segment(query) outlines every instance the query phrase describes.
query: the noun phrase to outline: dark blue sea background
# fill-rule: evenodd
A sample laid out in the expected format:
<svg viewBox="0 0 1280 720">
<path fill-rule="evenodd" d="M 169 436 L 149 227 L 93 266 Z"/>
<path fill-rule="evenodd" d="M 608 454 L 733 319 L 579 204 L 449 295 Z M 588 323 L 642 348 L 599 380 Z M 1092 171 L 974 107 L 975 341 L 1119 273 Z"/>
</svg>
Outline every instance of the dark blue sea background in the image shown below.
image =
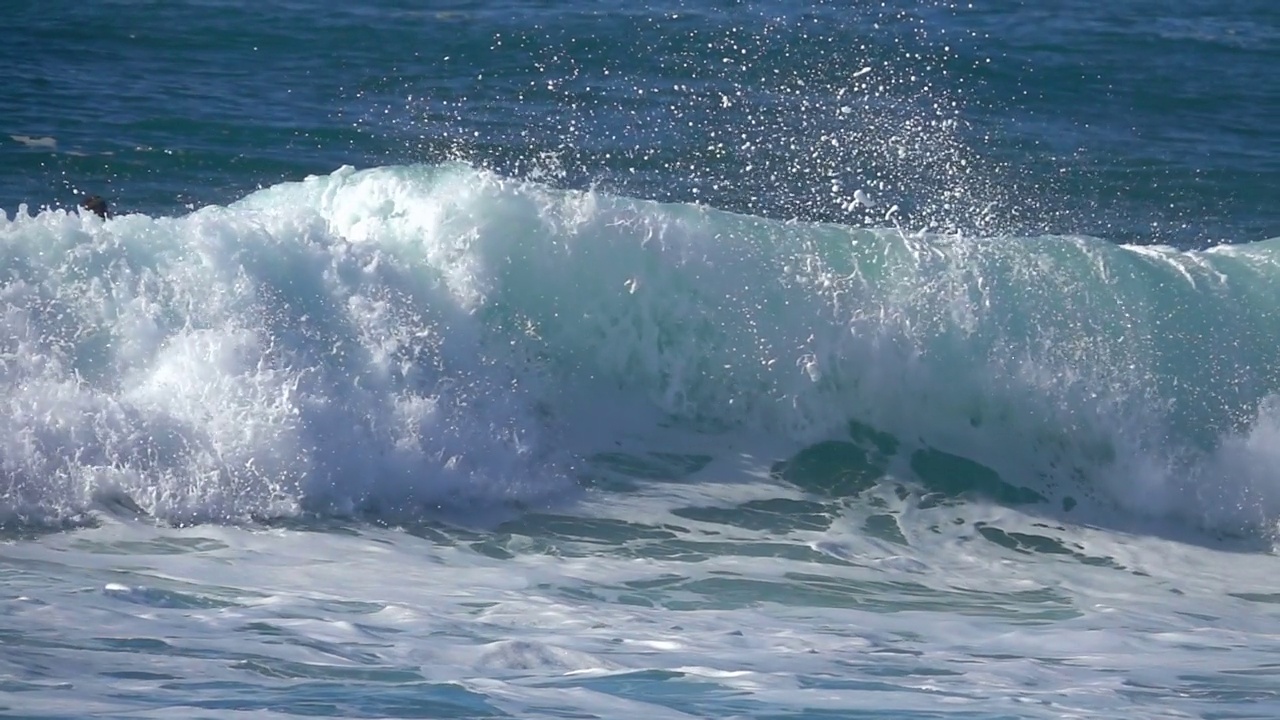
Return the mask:
<svg viewBox="0 0 1280 720">
<path fill-rule="evenodd" d="M 1266 0 L 1033 4 L 1019 1 L 846 3 L 658 2 L 625 7 L 603 2 L 374 3 L 348 7 L 318 2 L 54 2 L 11 8 L 0 54 L 7 78 L 0 92 L 0 208 L 73 205 L 81 192 L 101 193 L 121 212 L 169 213 L 232 200 L 260 187 L 349 164 L 361 167 L 460 159 L 522 178 L 533 173 L 567 187 L 600 187 L 631 196 L 698 203 L 765 216 L 880 225 L 884 218 L 844 210 L 857 187 L 900 209 L 898 220 L 910 230 L 932 226 L 990 234 L 1085 233 L 1118 241 L 1199 246 L 1280 236 L 1274 189 L 1280 184 L 1280 148 L 1274 127 L 1280 112 L 1280 7 Z"/>
</svg>

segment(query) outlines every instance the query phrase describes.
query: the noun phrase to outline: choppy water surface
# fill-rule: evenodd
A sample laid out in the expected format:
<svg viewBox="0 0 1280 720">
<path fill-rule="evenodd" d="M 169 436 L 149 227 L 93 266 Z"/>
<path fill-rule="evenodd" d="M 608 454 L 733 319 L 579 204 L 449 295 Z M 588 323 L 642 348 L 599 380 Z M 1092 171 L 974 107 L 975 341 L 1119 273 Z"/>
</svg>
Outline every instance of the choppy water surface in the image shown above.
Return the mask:
<svg viewBox="0 0 1280 720">
<path fill-rule="evenodd" d="M 306 3 L 55 4 L 14 10 L 0 46 L 0 164 L 0 714 L 22 717 L 279 717 L 1274 718 L 1279 591 L 1273 542 L 1280 508 L 1280 243 L 1272 189 L 1280 184 L 1277 10 L 1265 2 L 1028 6 L 1012 2 L 897 4 L 666 3 L 625 10 L 590 3 L 406 5 L 386 0 L 351 10 Z M 106 195 L 116 212 L 106 220 L 73 209 L 82 191 Z"/>
</svg>

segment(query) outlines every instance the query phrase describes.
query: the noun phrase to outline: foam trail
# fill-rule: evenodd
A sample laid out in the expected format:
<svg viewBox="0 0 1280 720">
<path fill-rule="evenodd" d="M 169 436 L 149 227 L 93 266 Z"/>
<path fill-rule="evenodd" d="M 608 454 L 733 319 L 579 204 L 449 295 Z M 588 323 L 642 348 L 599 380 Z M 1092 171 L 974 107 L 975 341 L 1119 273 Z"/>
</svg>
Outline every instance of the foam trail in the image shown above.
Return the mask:
<svg viewBox="0 0 1280 720">
<path fill-rule="evenodd" d="M 37 137 L 22 135 L 9 135 L 12 140 L 26 147 L 38 149 L 57 150 L 57 140 L 52 137 Z"/>
<path fill-rule="evenodd" d="M 1280 340 L 1280 242 L 1197 251 L 1125 247 L 1085 237 L 957 238 L 784 222 L 513 181 L 458 165 L 351 170 L 265 189 L 229 207 L 211 207 L 181 218 L 122 217 L 107 221 L 54 211 L 0 223 L 4 267 L 11 280 L 3 290 L 4 461 L 8 513 L 67 514 L 116 489 L 163 517 L 203 519 L 319 512 L 410 513 L 428 508 L 547 502 L 571 492 L 575 454 L 589 436 L 654 411 L 690 429 L 771 431 L 797 445 L 838 434 L 850 419 L 878 427 L 904 443 L 955 452 L 1050 494 L 1085 493 L 1135 512 L 1228 529 L 1267 527 L 1280 513 L 1280 486 L 1267 453 L 1280 377 L 1274 349 Z M 582 399 L 611 397 L 603 415 Z"/>
</svg>

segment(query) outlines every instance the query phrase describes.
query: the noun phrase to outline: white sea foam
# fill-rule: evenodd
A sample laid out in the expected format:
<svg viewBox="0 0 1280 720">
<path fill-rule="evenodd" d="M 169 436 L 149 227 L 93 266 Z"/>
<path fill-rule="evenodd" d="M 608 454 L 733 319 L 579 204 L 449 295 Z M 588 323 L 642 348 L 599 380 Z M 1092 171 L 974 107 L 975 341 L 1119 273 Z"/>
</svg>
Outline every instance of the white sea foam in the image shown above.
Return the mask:
<svg viewBox="0 0 1280 720">
<path fill-rule="evenodd" d="M 485 704 L 522 717 L 560 717 L 574 713 L 625 713 L 656 717 L 754 716 L 803 708 L 843 712 L 874 707 L 887 718 L 952 710 L 1030 718 L 1198 716 L 1247 700 L 1261 714 L 1279 706 L 1266 671 L 1279 648 L 1272 555 L 1235 556 L 1211 548 L 1095 530 L 1049 529 L 1011 510 L 932 509 L 902 523 L 909 545 L 897 548 L 931 571 L 905 574 L 845 515 L 820 534 L 850 547 L 850 562 L 818 563 L 782 551 L 803 546 L 809 531 L 723 537 L 697 526 L 632 546 L 576 540 L 567 517 L 553 550 L 498 557 L 483 548 L 547 535 L 492 535 L 476 546 L 444 530 L 432 541 L 403 532 L 364 527 L 353 533 L 259 531 L 211 526 L 169 530 L 132 521 L 6 546 L 11 591 L 25 598 L 0 602 L 9 651 L 0 656 L 0 672 L 26 690 L 5 695 L 7 712 L 48 714 L 63 704 L 108 713 L 161 716 L 174 703 L 248 712 L 299 713 L 321 688 L 350 715 L 394 715 L 401 701 L 442 714 L 486 715 Z M 1067 554 L 1026 554 L 984 541 L 976 527 L 998 528 L 1048 538 L 1102 562 L 1080 562 Z M 698 558 L 671 551 L 712 541 L 718 553 Z M 616 515 L 628 515 L 628 496 L 609 495 Z M 688 521 L 667 515 L 665 527 Z M 82 591 L 96 580 L 103 593 Z M 776 556 L 760 556 L 765 542 Z"/>
<path fill-rule="evenodd" d="M 70 518 L 104 498 L 128 498 L 134 507 L 174 521 L 358 513 L 388 518 L 560 503 L 573 497 L 583 458 L 630 437 L 650 437 L 660 424 L 721 435 L 723 445 L 767 433 L 784 455 L 814 441 L 841 436 L 852 419 L 895 437 L 904 474 L 914 451 L 935 449 L 961 456 L 1060 502 L 1091 505 L 1232 532 L 1266 530 L 1280 511 L 1280 487 L 1266 453 L 1275 378 L 1275 243 L 1225 252 L 1130 251 L 1089 238 L 966 239 L 789 223 L 517 182 L 459 165 L 351 170 L 268 188 L 226 208 L 209 207 L 180 218 L 120 217 L 108 220 L 55 211 L 0 221 L 4 265 L 12 279 L 2 292 L 5 508 L 9 516 Z"/>
<path fill-rule="evenodd" d="M 16 142 L 27 147 L 39 149 L 57 150 L 57 142 L 56 138 L 50 137 L 42 137 L 22 135 L 10 135 L 11 139 Z"/>
</svg>

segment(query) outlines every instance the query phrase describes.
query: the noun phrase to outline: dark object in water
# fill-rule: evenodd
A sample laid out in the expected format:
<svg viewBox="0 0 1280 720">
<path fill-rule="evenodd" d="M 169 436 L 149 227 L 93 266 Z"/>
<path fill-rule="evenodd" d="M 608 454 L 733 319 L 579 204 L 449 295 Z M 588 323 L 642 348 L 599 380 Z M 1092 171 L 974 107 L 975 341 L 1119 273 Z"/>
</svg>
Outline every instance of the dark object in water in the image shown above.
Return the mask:
<svg viewBox="0 0 1280 720">
<path fill-rule="evenodd" d="M 101 196 L 95 195 L 89 195 L 84 197 L 81 203 L 81 207 L 91 211 L 104 218 L 110 215 L 107 203 Z"/>
</svg>

